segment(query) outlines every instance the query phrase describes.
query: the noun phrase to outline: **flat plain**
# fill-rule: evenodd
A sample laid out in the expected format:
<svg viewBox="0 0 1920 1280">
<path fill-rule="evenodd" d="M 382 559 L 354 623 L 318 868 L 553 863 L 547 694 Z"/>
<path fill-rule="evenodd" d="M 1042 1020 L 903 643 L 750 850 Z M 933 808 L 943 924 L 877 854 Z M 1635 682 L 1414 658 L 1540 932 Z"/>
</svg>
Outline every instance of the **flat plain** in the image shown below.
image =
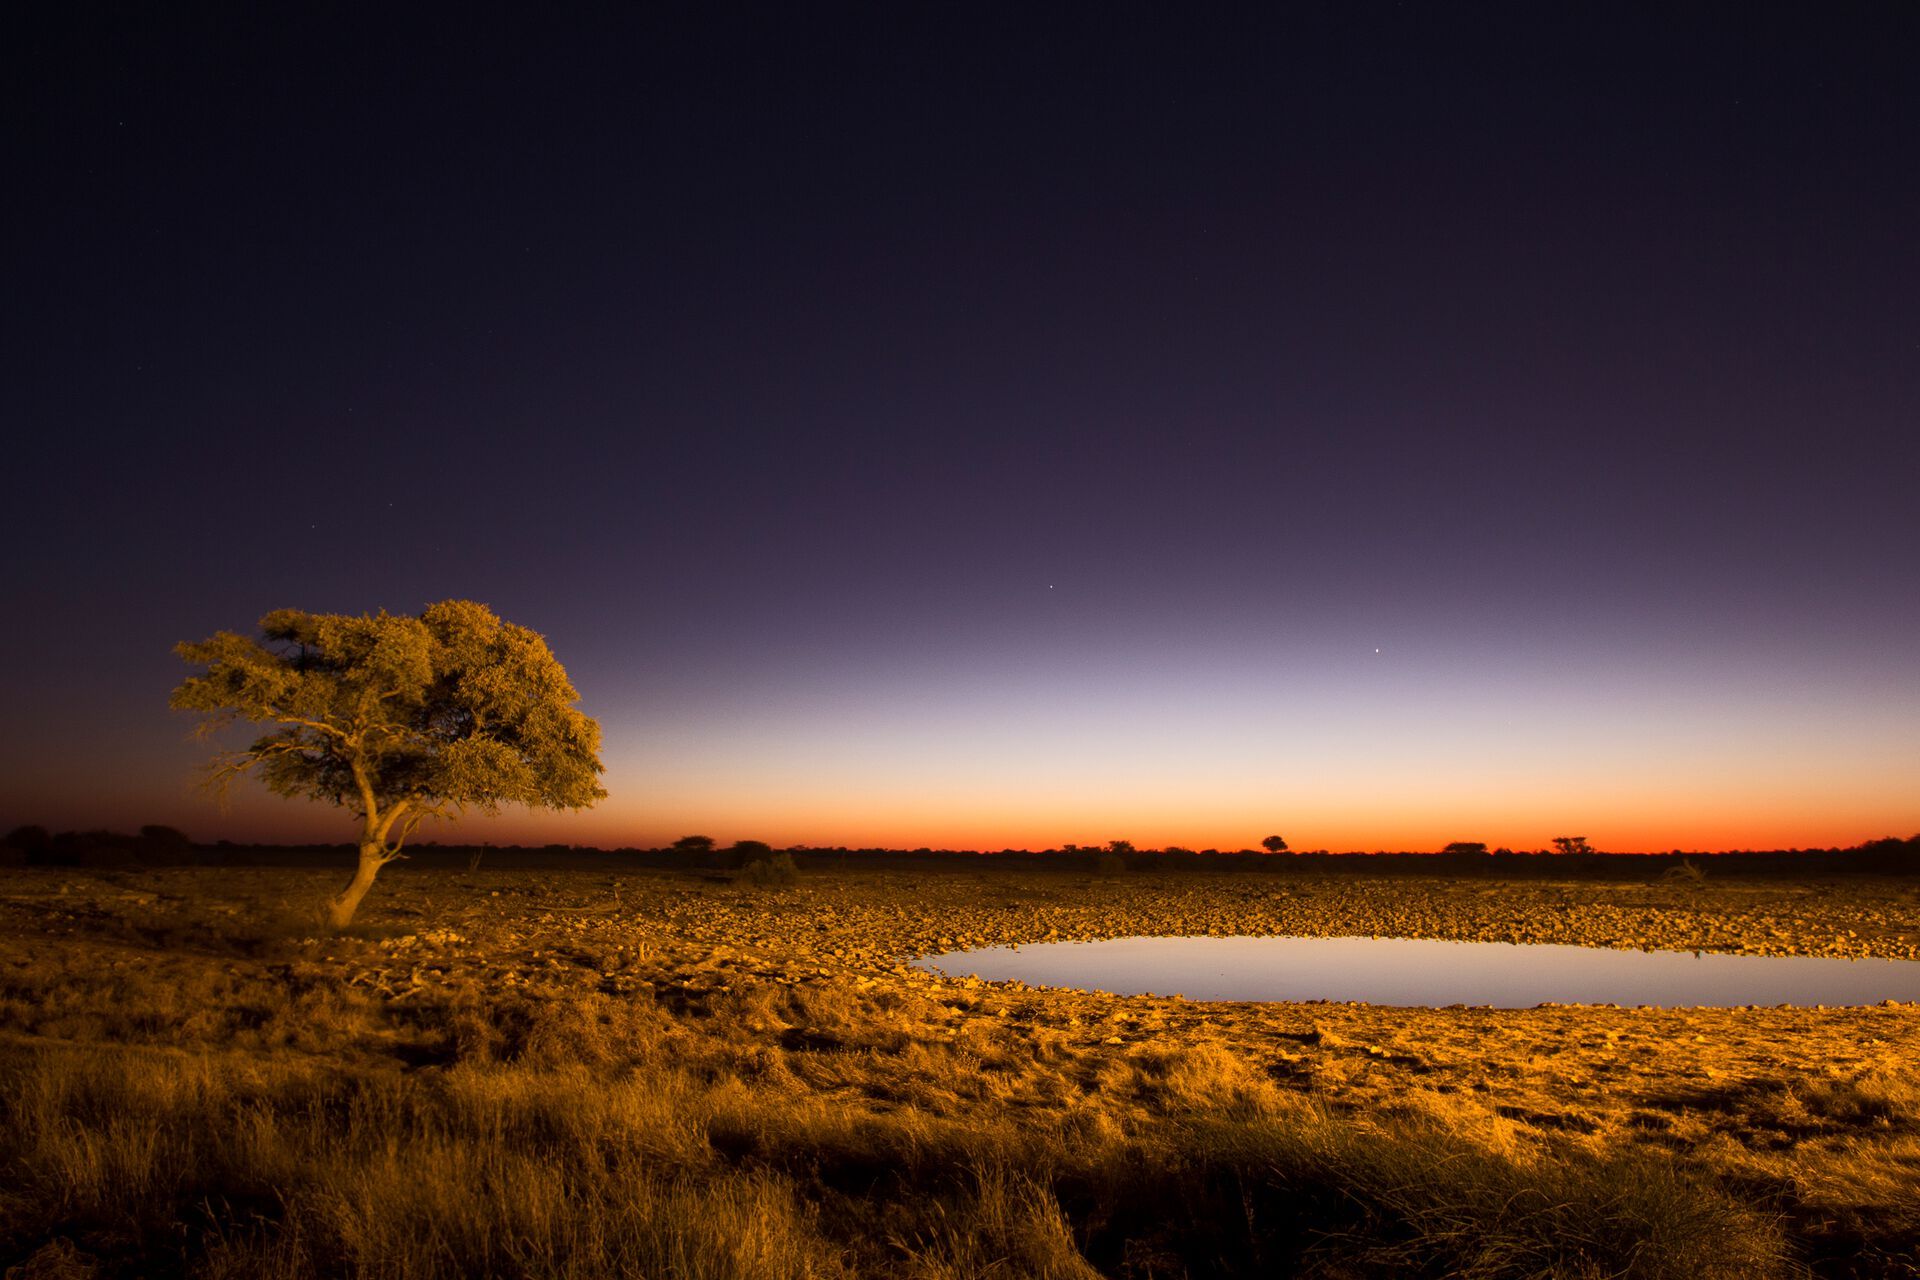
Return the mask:
<svg viewBox="0 0 1920 1280">
<path fill-rule="evenodd" d="M 1223 1003 L 1059 991 L 921 973 L 912 958 L 967 946 L 1149 934 L 1368 935 L 1837 956 L 1920 957 L 1920 884 L 1893 878 L 1628 883 L 1259 873 L 1090 876 L 1007 868 L 810 872 L 781 887 L 715 873 L 622 868 L 600 870 L 390 869 L 350 933 L 324 933 L 310 915 L 341 874 L 290 868 L 7 869 L 0 896 L 0 1270 L 12 1276 L 1230 1276 L 1911 1276 L 1920 1263 L 1920 1007 L 1399 1009 L 1340 1003 Z"/>
</svg>

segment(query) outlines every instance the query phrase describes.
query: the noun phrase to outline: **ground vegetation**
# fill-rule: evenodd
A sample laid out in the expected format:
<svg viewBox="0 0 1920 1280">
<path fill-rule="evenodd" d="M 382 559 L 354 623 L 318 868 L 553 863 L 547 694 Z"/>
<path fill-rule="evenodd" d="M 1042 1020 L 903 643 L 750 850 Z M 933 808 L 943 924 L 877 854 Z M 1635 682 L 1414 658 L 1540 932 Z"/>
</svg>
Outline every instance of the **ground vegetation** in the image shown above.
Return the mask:
<svg viewBox="0 0 1920 1280">
<path fill-rule="evenodd" d="M 776 892 L 712 871 L 433 871 L 406 864 L 351 931 L 317 934 L 303 911 L 325 870 L 15 868 L 0 895 L 0 1267 L 21 1276 L 1093 1276 L 1388 1275 L 1730 1277 L 1911 1275 L 1919 1247 L 1920 1009 L 1392 1009 L 1346 1004 L 1226 1004 L 1050 991 L 924 974 L 910 960 L 951 946 L 1125 933 L 1366 933 L 1860 955 L 1910 955 L 1920 940 L 1920 894 L 1904 880 L 1610 884 L 1341 877 L 1077 877 L 1017 870 L 802 875 Z"/>
</svg>

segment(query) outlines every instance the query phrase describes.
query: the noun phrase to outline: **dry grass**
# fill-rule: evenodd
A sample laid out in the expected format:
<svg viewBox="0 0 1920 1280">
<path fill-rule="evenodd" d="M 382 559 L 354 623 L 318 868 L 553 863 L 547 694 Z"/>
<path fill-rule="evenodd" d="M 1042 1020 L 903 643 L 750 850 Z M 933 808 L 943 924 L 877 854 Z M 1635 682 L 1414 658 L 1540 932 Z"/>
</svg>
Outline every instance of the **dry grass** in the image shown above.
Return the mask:
<svg viewBox="0 0 1920 1280">
<path fill-rule="evenodd" d="M 14 1049 L 7 1057 L 0 1139 L 9 1176 L 5 1246 L 16 1259 L 103 1275 L 604 1276 L 765 1277 L 902 1274 L 938 1276 L 1248 1275 L 1283 1266 L 1303 1274 L 1762 1276 L 1782 1273 L 1783 1245 L 1768 1223 L 1707 1186 L 1647 1161 L 1595 1160 L 1572 1150 L 1519 1157 L 1483 1144 L 1469 1129 L 1419 1114 L 1363 1121 L 1248 1084 L 1244 1068 L 1215 1054 L 1138 1066 L 1140 1081 L 1177 1082 L 1162 1114 L 1130 1126 L 1060 1117 L 992 1127 L 905 1110 L 882 1115 L 675 1070 L 463 1063 L 426 1073 L 345 1073 L 311 1062 L 63 1046 Z M 1203 1105 L 1211 1084 L 1244 1090 L 1224 1116 Z"/>
<path fill-rule="evenodd" d="M 662 879 L 650 891 L 669 928 L 583 929 L 549 888 L 510 905 L 484 887 L 475 915 L 425 942 L 390 925 L 355 939 L 307 939 L 189 901 L 161 920 L 92 900 L 63 934 L 38 902 L 0 934 L 0 1270 L 17 1277 L 1062 1277 L 1393 1276 L 1748 1277 L 1904 1275 L 1920 1230 L 1920 1086 L 1896 1056 L 1837 1063 L 1823 1075 L 1699 1082 L 1696 1049 L 1676 1044 L 1622 1110 L 1661 1124 L 1613 1127 L 1540 1102 L 1572 1044 L 1595 1071 L 1638 1060 L 1621 1047 L 1681 1024 L 1650 1014 L 1556 1011 L 1515 1022 L 1536 1039 L 1507 1057 L 1543 1074 L 1523 1091 L 1499 1086 L 1493 1041 L 1456 1018 L 1483 1056 L 1461 1060 L 1407 1018 L 1328 1009 L 1251 1022 L 1193 1006 L 879 979 L 829 963 L 855 946 L 826 931 L 819 901 Z M 731 950 L 690 920 L 718 905 L 734 935 L 763 934 L 760 951 Z"/>
</svg>

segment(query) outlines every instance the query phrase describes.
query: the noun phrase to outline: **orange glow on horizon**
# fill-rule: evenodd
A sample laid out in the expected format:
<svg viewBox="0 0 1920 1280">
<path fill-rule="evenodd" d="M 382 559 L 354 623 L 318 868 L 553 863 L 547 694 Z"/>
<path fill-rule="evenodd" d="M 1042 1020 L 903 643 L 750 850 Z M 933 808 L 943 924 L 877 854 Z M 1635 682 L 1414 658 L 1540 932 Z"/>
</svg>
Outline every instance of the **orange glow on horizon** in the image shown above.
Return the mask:
<svg viewBox="0 0 1920 1280">
<path fill-rule="evenodd" d="M 870 803 L 853 814 L 821 798 L 771 797 L 742 803 L 658 808 L 614 801 L 580 814 L 517 811 L 424 826 L 415 838 L 419 843 L 657 848 L 690 833 L 711 835 L 723 844 L 744 838 L 791 846 L 955 850 L 1046 849 L 1127 839 L 1141 850 L 1171 847 L 1230 850 L 1257 848 L 1262 837 L 1279 833 L 1293 851 L 1433 852 L 1458 839 L 1524 851 L 1547 848 L 1555 835 L 1585 835 L 1599 851 L 1640 852 L 1847 847 L 1886 836 L 1911 836 L 1920 820 L 1892 805 L 1826 813 L 1758 800 L 1743 814 L 1729 817 L 1676 805 L 1647 805 L 1634 815 L 1556 800 L 1476 814 L 1454 806 L 1408 805 L 1362 818 L 1325 805 L 1266 820 L 1258 810 L 1236 806 L 1201 815 L 1168 813 L 1164 806 L 1082 807 L 1009 806 L 999 812 L 958 812 L 949 806 Z M 64 821 L 58 812 L 20 816 L 58 829 L 107 828 L 132 830 L 149 821 L 178 826 L 199 840 L 274 843 L 339 843 L 352 838 L 352 821 L 344 811 L 320 804 L 288 802 L 262 792 L 235 792 L 225 813 L 203 796 L 188 794 L 163 807 L 121 801 L 104 813 L 97 801 L 88 803 L 85 821 Z"/>
<path fill-rule="evenodd" d="M 416 842 L 656 848 L 692 833 L 790 846 L 959 850 L 1044 849 L 1128 839 L 1138 848 L 1255 849 L 1263 837 L 1277 833 L 1295 850 L 1436 852 L 1454 840 L 1522 850 L 1546 849 L 1556 835 L 1585 835 L 1597 850 L 1623 852 L 1845 847 L 1920 830 L 1900 754 L 1817 763 L 1755 756 L 1683 769 L 1627 754 L 1537 764 L 1518 755 L 1463 764 L 1431 756 L 1388 761 L 1369 776 L 1366 759 L 1193 760 L 1172 749 L 1152 758 L 1110 757 L 1085 764 L 1070 754 L 1032 750 L 998 761 L 957 749 L 907 770 L 881 755 L 829 769 L 796 749 L 765 761 L 710 757 L 691 765 L 658 753 L 615 754 L 606 760 L 609 799 L 590 811 L 568 813 L 515 811 L 423 826 Z M 283 800 L 252 784 L 234 787 L 226 811 L 195 785 L 206 748 L 181 741 L 166 766 L 129 760 L 120 785 L 107 795 L 70 771 L 33 761 L 0 783 L 0 818 L 62 830 L 134 830 L 146 823 L 172 825 L 203 842 L 341 843 L 354 836 L 350 814 L 323 804 Z"/>
</svg>

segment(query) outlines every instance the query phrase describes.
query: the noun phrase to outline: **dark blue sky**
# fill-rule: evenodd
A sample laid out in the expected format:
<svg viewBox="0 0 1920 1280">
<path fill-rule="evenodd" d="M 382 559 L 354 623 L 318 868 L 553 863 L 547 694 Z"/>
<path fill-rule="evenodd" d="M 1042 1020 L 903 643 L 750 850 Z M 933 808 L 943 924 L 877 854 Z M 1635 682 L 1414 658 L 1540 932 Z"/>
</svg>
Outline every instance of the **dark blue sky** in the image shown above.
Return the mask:
<svg viewBox="0 0 1920 1280">
<path fill-rule="evenodd" d="M 1907 7 L 1339 6 L 1235 18 L 1126 7 L 414 14 L 113 8 L 9 14 L 4 57 L 10 183 L 3 400 L 13 456 L 0 819 L 74 825 L 168 819 L 200 834 L 330 830 L 337 817 L 261 800 L 222 818 L 186 789 L 197 751 L 163 705 L 178 672 L 168 647 L 284 605 L 348 613 L 471 596 L 547 634 L 606 730 L 611 800 L 593 816 L 499 829 L 640 844 L 694 830 L 821 843 L 1250 842 L 1277 825 L 1298 845 L 1424 847 L 1463 837 L 1535 847 L 1566 823 L 1617 847 L 1841 842 L 1920 825 L 1920 519 L 1910 493 L 1920 469 L 1920 15 Z"/>
</svg>

